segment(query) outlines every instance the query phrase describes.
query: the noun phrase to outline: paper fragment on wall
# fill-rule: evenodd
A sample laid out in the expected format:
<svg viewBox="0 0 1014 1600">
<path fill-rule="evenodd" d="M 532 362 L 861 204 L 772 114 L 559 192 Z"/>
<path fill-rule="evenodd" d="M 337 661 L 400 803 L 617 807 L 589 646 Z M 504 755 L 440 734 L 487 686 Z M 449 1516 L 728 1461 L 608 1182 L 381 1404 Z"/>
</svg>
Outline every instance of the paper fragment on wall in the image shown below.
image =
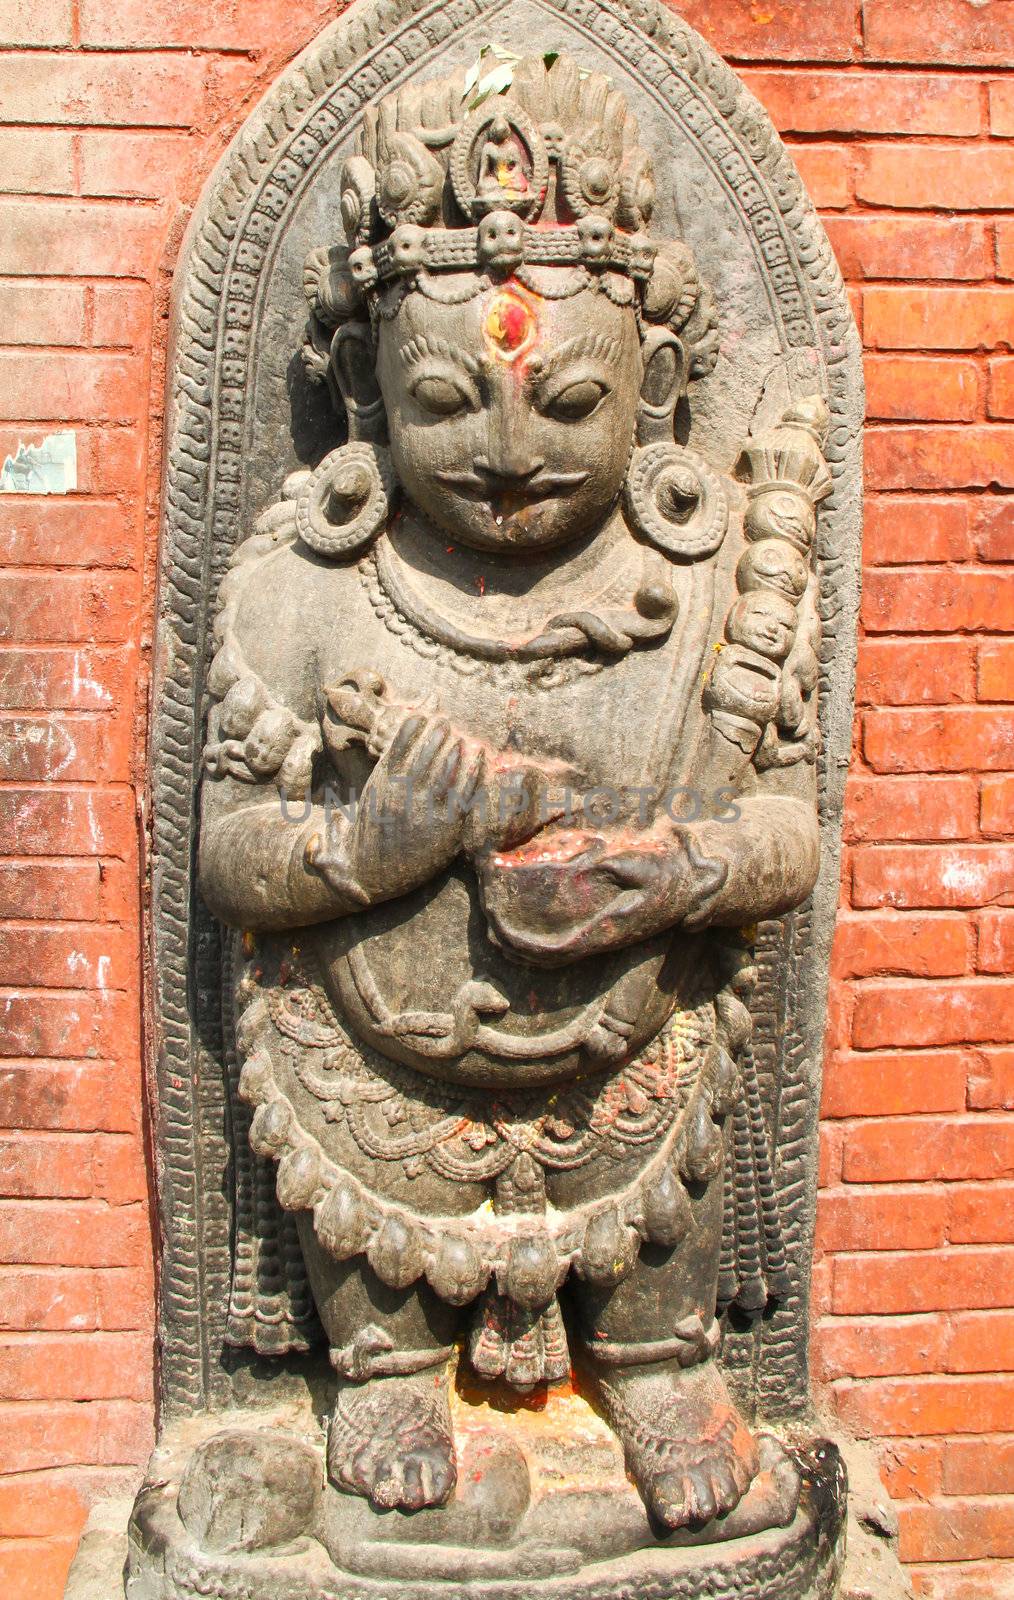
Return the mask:
<svg viewBox="0 0 1014 1600">
<path fill-rule="evenodd" d="M 76 434 L 71 430 L 48 435 L 40 444 L 27 444 L 20 442 L 15 455 L 7 457 L 0 472 L 0 494 L 52 494 L 65 495 L 77 490 L 77 467 Z"/>
</svg>

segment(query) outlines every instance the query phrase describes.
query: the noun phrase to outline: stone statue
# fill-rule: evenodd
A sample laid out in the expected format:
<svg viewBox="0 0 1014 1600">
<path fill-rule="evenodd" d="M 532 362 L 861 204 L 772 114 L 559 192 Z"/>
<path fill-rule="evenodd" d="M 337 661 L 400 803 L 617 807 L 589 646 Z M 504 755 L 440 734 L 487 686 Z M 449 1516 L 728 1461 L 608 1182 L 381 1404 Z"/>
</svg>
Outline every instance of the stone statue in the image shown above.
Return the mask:
<svg viewBox="0 0 1014 1600">
<path fill-rule="evenodd" d="M 522 62 L 509 89 L 468 114 L 460 78 L 408 88 L 380 102 L 344 172 L 340 210 L 346 237 L 307 260 L 308 362 L 348 412 L 350 441 L 287 485 L 222 584 L 202 813 L 200 888 L 216 915 L 245 934 L 238 1029 L 254 1150 L 278 1160 L 278 1198 L 292 1211 L 337 1378 L 327 1455 L 331 1483 L 384 1509 L 444 1505 L 458 1474 L 448 1404 L 452 1356 L 523 1393 L 568 1377 L 574 1361 L 622 1445 L 627 1469 L 653 1521 L 668 1530 L 712 1525 L 721 1538 L 766 1458 L 730 1399 L 716 1356 L 720 1294 L 760 1311 L 777 1288 L 782 1246 L 765 1134 L 751 1119 L 739 1058 L 750 1031 L 751 925 L 799 905 L 817 875 L 815 692 L 819 630 L 809 559 L 819 503 L 830 489 L 823 399 L 798 402 L 775 431 L 747 442 L 733 479 L 676 442 L 675 413 L 718 356 L 717 310 L 685 243 L 651 236 L 654 172 L 624 99 L 603 76 L 539 57 Z M 767 1479 L 750 1524 L 792 1520 L 799 1484 L 787 1457 L 767 1440 Z M 737 1256 L 737 1208 L 756 1254 L 747 1277 Z"/>
<path fill-rule="evenodd" d="M 722 1344 L 775 1314 L 792 1287 L 769 1089 L 752 1044 L 758 930 L 806 903 L 818 877 L 822 588 L 813 558 L 822 506 L 833 493 L 826 384 L 801 354 L 789 384 L 711 460 L 693 432 L 696 404 L 723 357 L 723 307 L 688 241 L 653 221 L 658 166 L 612 77 L 557 49 L 520 60 L 502 92 L 474 95 L 464 71 L 410 75 L 368 101 L 305 263 L 305 375 L 333 404 L 332 436 L 317 466 L 275 475 L 276 501 L 245 524 L 217 589 L 199 817 L 198 893 L 226 933 L 225 1057 L 234 1051 L 232 1292 L 226 1341 L 276 1358 L 326 1342 L 328 1380 L 313 1379 L 316 1422 L 277 1410 L 270 1435 L 226 1404 L 228 1428 L 162 1448 L 135 1514 L 130 1596 L 166 1600 L 197 1593 L 418 1600 L 449 1591 L 517 1600 L 544 1579 L 552 1596 L 698 1595 L 824 1600 L 835 1591 L 841 1511 L 835 1452 L 789 1445 L 757 1425 L 723 1368 Z M 238 255 L 231 327 L 250 326 L 243 300 L 257 245 Z M 221 417 L 226 444 L 239 451 L 240 365 Z M 281 160 L 266 204 L 280 209 L 290 177 Z"/>
</svg>

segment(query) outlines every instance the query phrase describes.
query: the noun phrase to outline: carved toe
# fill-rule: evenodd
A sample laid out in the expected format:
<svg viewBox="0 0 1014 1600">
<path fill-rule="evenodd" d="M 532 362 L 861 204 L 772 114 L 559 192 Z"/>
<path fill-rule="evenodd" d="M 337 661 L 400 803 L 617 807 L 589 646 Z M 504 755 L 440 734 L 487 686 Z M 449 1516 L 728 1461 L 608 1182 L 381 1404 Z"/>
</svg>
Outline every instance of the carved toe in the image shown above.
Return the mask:
<svg viewBox="0 0 1014 1600">
<path fill-rule="evenodd" d="M 340 1390 L 330 1429 L 328 1447 L 328 1474 L 339 1489 L 365 1497 L 380 1510 L 401 1509 L 412 1511 L 446 1503 L 456 1484 L 456 1467 L 450 1418 L 446 1372 L 434 1379 L 434 1374 L 376 1379 Z"/>
</svg>

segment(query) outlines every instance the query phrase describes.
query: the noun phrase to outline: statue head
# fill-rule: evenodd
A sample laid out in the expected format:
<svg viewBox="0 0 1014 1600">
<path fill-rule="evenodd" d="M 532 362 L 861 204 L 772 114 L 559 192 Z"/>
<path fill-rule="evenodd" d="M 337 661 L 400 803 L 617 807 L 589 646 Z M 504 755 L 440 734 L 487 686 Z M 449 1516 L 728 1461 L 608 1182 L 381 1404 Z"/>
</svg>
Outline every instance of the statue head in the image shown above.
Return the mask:
<svg viewBox="0 0 1014 1600">
<path fill-rule="evenodd" d="M 470 111 L 462 78 L 405 87 L 367 114 L 358 153 L 344 166 L 341 204 L 346 243 L 314 252 L 307 263 L 306 286 L 312 312 L 306 358 L 348 413 L 350 440 L 389 446 L 392 473 L 413 506 L 451 542 L 509 552 L 563 544 L 602 525 L 620 499 L 634 445 L 673 436 L 673 414 L 690 381 L 712 370 L 718 355 L 713 303 L 683 242 L 654 240 L 647 233 L 655 196 L 652 168 L 625 100 L 601 74 L 583 73 L 567 57 L 537 58 L 521 63 L 509 88 Z"/>
</svg>

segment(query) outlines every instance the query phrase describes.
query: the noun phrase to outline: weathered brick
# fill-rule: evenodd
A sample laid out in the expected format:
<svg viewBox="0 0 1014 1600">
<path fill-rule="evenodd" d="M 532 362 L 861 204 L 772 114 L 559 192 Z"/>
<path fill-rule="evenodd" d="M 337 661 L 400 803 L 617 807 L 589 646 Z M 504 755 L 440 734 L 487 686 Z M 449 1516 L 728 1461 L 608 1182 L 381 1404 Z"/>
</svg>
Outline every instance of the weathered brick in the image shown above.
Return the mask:
<svg viewBox="0 0 1014 1600">
<path fill-rule="evenodd" d="M 1002 280 L 1014 279 L 1014 222 L 1000 219 L 996 222 L 996 258 L 997 276 Z"/>
<path fill-rule="evenodd" d="M 0 1202 L 0 1260 L 2 1264 L 87 1267 L 129 1266 L 143 1264 L 151 1249 L 143 1206 L 110 1207 L 96 1201 L 4 1201 Z"/>
<path fill-rule="evenodd" d="M 844 1422 L 861 1437 L 875 1435 L 910 1437 L 922 1434 L 967 1434 L 1002 1430 L 1014 1404 L 1014 1377 L 973 1376 L 957 1378 L 932 1376 L 889 1379 L 843 1384 L 837 1388 L 837 1403 Z"/>
<path fill-rule="evenodd" d="M 0 128 L 0 193 L 19 195 L 72 195 L 75 191 L 73 136 L 67 131 L 55 129 Z"/>
<path fill-rule="evenodd" d="M 1010 1119 L 979 1114 L 965 1119 L 895 1117 L 856 1123 L 847 1133 L 843 1159 L 843 1175 L 845 1183 L 952 1182 L 1005 1179 L 1014 1176 L 1014 1131 Z"/>
<path fill-rule="evenodd" d="M 71 1477 L 51 1473 L 0 1478 L 0 1538 L 35 1538 L 59 1535 L 70 1537 L 81 1531 L 87 1516 L 87 1509 L 80 1490 Z"/>
<path fill-rule="evenodd" d="M 94 347 L 125 348 L 144 355 L 152 341 L 152 297 L 150 289 L 145 285 L 127 282 L 107 282 L 96 285 L 91 292 L 91 342 Z"/>
<path fill-rule="evenodd" d="M 990 417 L 996 419 L 1014 419 L 1014 358 L 999 358 L 990 362 L 988 383 L 987 412 Z"/>
<path fill-rule="evenodd" d="M 77 1538 L 0 1540 L 0 1591 L 11 1600 L 30 1600 L 43 1594 L 56 1598 L 63 1594 L 71 1562 L 76 1550 Z"/>
<path fill-rule="evenodd" d="M 0 1001 L 0 1057 L 38 1057 L 71 1058 L 85 1056 L 94 1045 L 97 1023 L 95 1000 L 87 995 L 36 994 L 31 996 L 7 993 Z"/>
<path fill-rule="evenodd" d="M 844 1138 L 844 1129 L 826 1122 L 819 1128 L 818 1173 L 818 1188 L 825 1189 L 838 1183 L 840 1179 Z M 835 1055 L 832 1060 L 839 1059 Z"/>
<path fill-rule="evenodd" d="M 151 55 L 95 57 L 73 54 L 0 54 L 0 92 L 6 121 L 24 123 L 187 127 L 200 119 L 205 103 L 205 63 L 198 55 L 157 53 Z"/>
<path fill-rule="evenodd" d="M 12 1472 L 24 1472 L 76 1464 L 130 1464 L 144 1462 L 153 1440 L 153 1406 L 149 1403 L 125 1401 L 95 1401 L 79 1403 L 48 1401 L 36 1402 L 0 1403 L 0 1457 Z"/>
<path fill-rule="evenodd" d="M 76 276 L 84 260 L 92 277 L 144 276 L 151 272 L 165 242 L 166 222 L 162 207 L 138 207 L 127 202 L 44 201 L 0 200 L 0 273 L 15 276 Z"/>
<path fill-rule="evenodd" d="M 128 781 L 131 768 L 130 727 L 125 718 L 89 713 L 35 713 L 28 715 L 0 714 L 0 781 L 17 782 Z"/>
<path fill-rule="evenodd" d="M 975 1057 L 955 1050 L 882 1053 L 837 1052 L 830 1056 L 825 1067 L 821 1113 L 826 1118 L 878 1117 L 915 1113 L 961 1112 L 966 1102 L 966 1079 Z"/>
<path fill-rule="evenodd" d="M 1014 1371 L 1014 1312 L 1008 1310 L 957 1313 L 948 1319 L 946 1347 L 946 1370 L 952 1372 L 1001 1372 Z"/>
<path fill-rule="evenodd" d="M 905 1314 L 1005 1307 L 1003 1276 L 1014 1266 L 1014 1251 L 968 1247 L 935 1251 L 877 1253 L 835 1257 L 833 1272 L 833 1311 L 840 1315 Z M 979 1432 L 979 1427 L 951 1427 L 941 1418 L 941 1425 L 924 1431 L 933 1432 Z M 903 1435 L 925 1430 L 899 1426 L 886 1431 Z"/>
<path fill-rule="evenodd" d="M 877 286 L 864 290 L 864 334 L 872 350 L 967 351 L 1009 348 L 1014 340 L 1014 288 L 942 287 L 916 287 Z"/>
<path fill-rule="evenodd" d="M 979 972 L 998 974 L 1014 972 L 1014 913 L 995 910 L 985 910 L 979 917 L 976 967 Z"/>
<path fill-rule="evenodd" d="M 163 199 L 184 194 L 186 172 L 194 158 L 194 145 L 182 131 L 157 134 L 88 129 L 81 136 L 81 193 L 89 196 Z"/>
<path fill-rule="evenodd" d="M 981 831 L 985 836 L 1002 838 L 1014 833 L 1014 775 L 986 776 L 982 780 L 980 809 L 980 819 Z"/>
<path fill-rule="evenodd" d="M 3 1174 L 0 1184 L 6 1198 L 52 1199 L 56 1198 L 101 1199 L 112 1205 L 136 1203 L 146 1198 L 146 1179 L 143 1150 L 134 1136 L 19 1132 L 0 1135 L 0 1158 Z"/>
<path fill-rule="evenodd" d="M 814 1376 L 818 1381 L 829 1382 L 843 1378 L 866 1378 L 942 1372 L 946 1342 L 946 1329 L 939 1316 L 861 1319 L 825 1319 L 813 1330 Z"/>
<path fill-rule="evenodd" d="M 980 559 L 986 562 L 1014 562 L 1014 496 L 984 496 L 976 503 L 972 518 L 972 531 Z"/>
<path fill-rule="evenodd" d="M 998 1049 L 994 1050 L 979 1050 L 973 1053 L 969 1070 L 967 1103 L 970 1110 L 1014 1109 L 1014 1049 Z"/>
<path fill-rule="evenodd" d="M 904 489 L 935 490 L 1014 487 L 1014 427 L 993 423 L 960 426 L 913 426 L 871 427 L 866 436 L 866 466 L 869 488 L 880 491 Z"/>
<path fill-rule="evenodd" d="M 85 341 L 86 290 L 82 284 L 9 282 L 0 284 L 0 318 L 10 343 L 16 339 L 18 345 L 79 345 Z M 0 370 L 11 378 L 12 357 L 6 356 Z M 3 143 L 0 135 L 0 162 L 3 158 Z"/>
<path fill-rule="evenodd" d="M 72 0 L 0 0 L 0 46 L 40 47 L 66 45 L 72 43 Z"/>
<path fill-rule="evenodd" d="M 248 51 L 274 44 L 293 36 L 293 43 L 308 41 L 335 15 L 334 0 L 308 0 L 296 10 L 285 0 L 244 0 L 241 8 L 225 0 L 118 0 L 114 6 L 103 0 L 81 0 L 81 38 L 84 46 L 123 49 L 184 47 L 188 49 L 235 49 Z"/>
<path fill-rule="evenodd" d="M 944 1442 L 942 1457 L 941 1488 L 944 1494 L 958 1496 L 1008 1493 L 1014 1480 L 1014 1437 L 993 1437 L 986 1442 L 967 1439 L 949 1439 Z"/>
<path fill-rule="evenodd" d="M 116 502 L 92 501 L 71 497 L 65 500 L 47 498 L 15 500 L 0 530 L 0 560 L 12 565 L 25 566 L 127 567 L 139 562 L 138 516 L 131 509 Z"/>
<path fill-rule="evenodd" d="M 846 72 L 801 69 L 784 71 L 751 70 L 742 74 L 751 90 L 762 101 L 780 131 L 806 133 L 939 135 L 968 136 L 981 132 L 983 122 L 981 97 L 978 84 L 964 77 L 916 73 Z"/>
<path fill-rule="evenodd" d="M 857 908 L 894 907 L 901 910 L 990 906 L 996 903 L 1014 903 L 1014 845 L 962 845 L 958 846 L 926 845 L 861 847 L 854 852 L 852 904 Z"/>
<path fill-rule="evenodd" d="M 970 5 L 967 0 L 933 0 L 929 7 L 925 0 L 863 0 L 865 58 L 876 61 L 899 62 L 973 64 L 1008 66 L 1014 51 L 1014 7 L 1009 0 L 995 0 L 985 5 Z"/>
<path fill-rule="evenodd" d="M 127 708 L 132 702 L 131 674 L 137 671 L 136 658 L 129 650 L 42 647 L 34 649 L 11 649 L 0 651 L 0 707 L 7 709 L 28 709 L 109 710 L 115 707 Z"/>
<path fill-rule="evenodd" d="M 154 1284 L 149 1262 L 127 1267 L 102 1269 L 35 1266 L 4 1267 L 0 1274 L 0 1329 L 7 1331 L 153 1331 Z"/>
<path fill-rule="evenodd" d="M 99 571 L 82 573 L 0 573 L 0 627 L 9 642 L 54 643 L 118 644 L 132 636 L 139 582 L 134 578 Z"/>
<path fill-rule="evenodd" d="M 906 1506 L 900 1509 L 899 1553 L 902 1560 L 908 1562 L 951 1561 L 959 1557 L 972 1558 L 1014 1556 L 1014 1499 L 994 1499 L 980 1502 L 956 1504 L 952 1501 L 944 1501 L 937 1505 Z"/>
<path fill-rule="evenodd" d="M 1014 631 L 1014 574 L 1004 569 L 971 569 L 959 572 L 929 568 L 871 570 L 863 587 L 863 624 L 874 633 L 890 633 Z"/>
<path fill-rule="evenodd" d="M 124 427 L 108 427 L 91 425 L 78 441 L 78 480 L 80 491 L 100 496 L 115 495 L 134 497 L 138 483 L 143 481 L 145 461 L 145 441 L 141 430 Z"/>
<path fill-rule="evenodd" d="M 852 1187 L 822 1193 L 818 1212 L 817 1247 L 827 1253 L 937 1249 L 943 1245 L 949 1212 L 949 1198 L 945 1189 L 934 1191 L 922 1185 L 916 1198 L 911 1188 L 883 1189 L 861 1192 Z"/>
<path fill-rule="evenodd" d="M 821 210 L 843 210 L 851 203 L 854 193 L 852 148 L 847 145 L 803 145 L 793 145 L 790 152 L 813 203 Z"/>
<path fill-rule="evenodd" d="M 744 60 L 848 61 L 855 56 L 855 10 L 848 0 L 825 0 L 818 14 L 803 0 L 773 0 L 762 8 L 748 0 L 684 0 L 679 12 L 696 28 L 723 54 Z"/>
<path fill-rule="evenodd" d="M 962 499 L 886 495 L 869 497 L 865 505 L 863 550 L 865 562 L 872 567 L 966 560 L 972 554 L 969 502 Z"/>
<path fill-rule="evenodd" d="M 854 178 L 856 198 L 865 203 L 900 209 L 924 209 L 940 211 L 1004 210 L 1014 208 L 1014 151 L 1000 145 L 966 146 L 921 145 L 915 142 L 902 144 L 877 143 L 857 149 Z"/>
<path fill-rule="evenodd" d="M 140 1070 L 127 1063 L 121 1065 L 91 1060 L 76 1062 L 35 1059 L 0 1065 L 0 1125 L 20 1129 L 136 1132 L 140 1118 Z"/>
<path fill-rule="evenodd" d="M 991 132 L 996 136 L 1009 138 L 1014 136 L 1014 86 L 1007 78 L 991 81 L 989 88 L 989 120 Z"/>
<path fill-rule="evenodd" d="M 895 280 L 929 280 L 980 281 L 991 276 L 994 261 L 986 224 L 976 219 L 897 216 L 882 214 L 827 217 L 826 228 L 843 273 L 848 281 Z"/>
<path fill-rule="evenodd" d="M 958 916 L 921 917 L 906 915 L 872 916 L 841 914 L 836 931 L 832 968 L 836 977 L 853 978 L 875 975 L 954 976 L 967 972 L 970 965 L 970 931 L 965 918 Z M 0 962 L 3 948 L 0 934 Z"/>
<path fill-rule="evenodd" d="M 1014 641 L 989 641 L 978 648 L 977 693 L 979 700 L 989 702 L 1014 702 Z"/>
<path fill-rule="evenodd" d="M 975 835 L 980 815 L 980 801 L 976 781 L 969 777 L 920 777 L 852 777 L 848 780 L 845 826 L 845 835 L 848 842 L 911 841 L 966 839 Z"/>
<path fill-rule="evenodd" d="M 878 1448 L 881 1478 L 893 1499 L 908 1501 L 927 1498 L 941 1492 L 941 1488 L 944 1442 L 936 1439 L 886 1440 Z"/>
<path fill-rule="evenodd" d="M 89 352 L 0 352 L 0 384 L 5 414 L 10 418 L 28 421 L 46 420 L 127 423 L 137 419 L 141 401 L 142 373 L 139 364 L 124 356 Z"/>
<path fill-rule="evenodd" d="M 23 984 L 49 988 L 96 989 L 126 989 L 136 975 L 138 953 L 130 931 L 106 926 L 13 926 L 0 924 L 0 981 L 9 984 Z"/>
<path fill-rule="evenodd" d="M 133 798 L 127 790 L 93 789 L 61 791 L 53 789 L 8 789 L 0 791 L 0 854 L 23 856 L 123 856 L 136 846 Z"/>
<path fill-rule="evenodd" d="M 979 374 L 974 362 L 940 357 L 876 355 L 866 359 L 867 415 L 872 420 L 895 421 L 974 421 L 979 412 Z M 1005 416 L 1004 411 L 991 411 L 990 416 Z"/>
<path fill-rule="evenodd" d="M 1014 716 L 1004 708 L 980 707 L 956 707 L 937 710 L 880 710 L 867 712 L 864 718 L 863 746 L 866 759 L 876 772 L 927 772 L 1005 770 L 1013 766 Z"/>
<path fill-rule="evenodd" d="M 0 1400 L 31 1400 L 44 1399 L 84 1401 L 107 1400 L 147 1400 L 152 1392 L 152 1365 L 149 1341 L 143 1335 L 131 1334 L 94 1333 L 90 1334 L 5 1334 L 0 1337 Z"/>
<path fill-rule="evenodd" d="M 853 1044 L 861 1050 L 893 1046 L 914 1048 L 965 1043 L 1004 1043 L 1014 1036 L 1014 983 L 985 978 L 942 982 L 920 986 L 900 981 L 871 984 L 857 996 L 853 1025 Z"/>
<path fill-rule="evenodd" d="M 967 1183 L 955 1190 L 951 1198 L 948 1226 L 948 1237 L 953 1244 L 1004 1244 L 1014 1242 L 1014 1184 L 992 1181 L 984 1184 Z"/>
<path fill-rule="evenodd" d="M 82 921 L 95 920 L 100 913 L 100 869 L 97 861 L 68 860 L 49 863 L 2 860 L 0 864 L 0 903 L 8 916 L 20 919 L 37 918 L 43 920 L 65 917 Z"/>
<path fill-rule="evenodd" d="M 903 639 L 879 638 L 860 641 L 856 696 L 858 705 L 889 706 L 920 704 L 940 705 L 972 699 L 975 685 L 974 647 L 962 639 Z"/>
</svg>

